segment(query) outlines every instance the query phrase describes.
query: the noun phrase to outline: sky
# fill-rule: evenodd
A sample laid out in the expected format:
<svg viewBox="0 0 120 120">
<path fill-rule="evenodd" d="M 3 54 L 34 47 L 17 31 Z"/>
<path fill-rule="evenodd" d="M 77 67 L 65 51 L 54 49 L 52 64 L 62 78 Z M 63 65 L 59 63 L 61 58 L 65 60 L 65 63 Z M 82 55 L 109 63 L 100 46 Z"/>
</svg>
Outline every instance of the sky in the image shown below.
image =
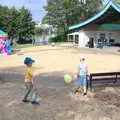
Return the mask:
<svg viewBox="0 0 120 120">
<path fill-rule="evenodd" d="M 32 14 L 33 20 L 42 20 L 42 19 L 45 15 L 46 12 L 45 11 L 43 7 L 44 6 L 47 4 L 47 0 L 0 0 L 0 4 L 6 6 L 11 7 L 15 6 L 17 8 L 21 8 L 23 5 L 30 10 Z M 107 0 L 101 0 L 104 2 L 109 1 Z"/>
<path fill-rule="evenodd" d="M 33 20 L 42 20 L 42 19 L 44 16 L 46 12 L 45 11 L 43 7 L 44 6 L 46 5 L 47 1 L 48 0 L 0 0 L 0 4 L 6 6 L 11 7 L 15 6 L 17 8 L 21 8 L 23 5 L 30 10 L 32 14 Z"/>
</svg>

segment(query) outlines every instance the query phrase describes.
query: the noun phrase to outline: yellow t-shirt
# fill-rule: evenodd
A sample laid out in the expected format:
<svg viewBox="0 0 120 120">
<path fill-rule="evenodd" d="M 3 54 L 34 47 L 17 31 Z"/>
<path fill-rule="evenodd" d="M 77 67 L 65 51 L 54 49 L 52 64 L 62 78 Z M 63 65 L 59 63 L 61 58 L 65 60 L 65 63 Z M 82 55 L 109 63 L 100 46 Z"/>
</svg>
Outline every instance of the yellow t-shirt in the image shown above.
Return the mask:
<svg viewBox="0 0 120 120">
<path fill-rule="evenodd" d="M 25 74 L 25 82 L 32 82 L 33 78 L 33 71 L 32 67 L 27 67 Z"/>
</svg>

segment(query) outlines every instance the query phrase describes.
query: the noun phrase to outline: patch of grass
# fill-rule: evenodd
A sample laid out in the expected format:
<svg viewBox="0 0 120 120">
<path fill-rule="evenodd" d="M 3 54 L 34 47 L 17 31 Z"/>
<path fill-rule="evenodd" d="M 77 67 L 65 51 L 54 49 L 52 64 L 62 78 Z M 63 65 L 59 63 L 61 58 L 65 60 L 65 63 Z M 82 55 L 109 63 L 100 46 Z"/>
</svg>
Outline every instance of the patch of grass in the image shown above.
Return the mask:
<svg viewBox="0 0 120 120">
<path fill-rule="evenodd" d="M 25 48 L 37 46 L 42 46 L 42 44 L 35 44 L 37 45 L 29 44 L 15 44 L 17 45 L 13 46 L 13 51 L 17 51 L 23 48 Z M 56 43 L 56 45 L 70 45 L 72 43 L 70 42 L 58 42 L 60 43 Z"/>
<path fill-rule="evenodd" d="M 60 42 L 57 44 L 68 44 L 72 42 L 70 42 Z"/>
<path fill-rule="evenodd" d="M 32 45 L 34 44 L 18 44 L 14 46 L 13 47 L 13 51 L 19 50 L 23 48 L 33 47 L 36 46 L 40 46 L 40 44 Z"/>
<path fill-rule="evenodd" d="M 63 46 L 72 46 L 72 42 L 59 42 L 61 43 L 56 43 L 56 45 L 57 45 L 60 46 L 58 45 Z"/>
<path fill-rule="evenodd" d="M 13 49 L 15 50 L 23 48 L 32 47 L 34 46 L 31 44 L 18 44 L 14 46 Z"/>
</svg>

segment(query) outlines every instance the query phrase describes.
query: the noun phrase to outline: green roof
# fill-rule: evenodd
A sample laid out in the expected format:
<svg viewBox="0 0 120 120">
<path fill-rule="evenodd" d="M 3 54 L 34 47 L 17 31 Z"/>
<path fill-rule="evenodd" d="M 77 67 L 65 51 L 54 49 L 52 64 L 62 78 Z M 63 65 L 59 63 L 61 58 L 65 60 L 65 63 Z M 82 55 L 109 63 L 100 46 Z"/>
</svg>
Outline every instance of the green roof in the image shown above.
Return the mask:
<svg viewBox="0 0 120 120">
<path fill-rule="evenodd" d="M 112 8 L 119 13 L 120 13 L 120 7 L 119 7 L 111 1 L 105 6 L 105 8 L 104 9 L 91 18 L 83 22 L 69 27 L 69 30 L 72 30 L 77 29 L 89 24 L 90 23 L 96 20 L 101 17 L 101 16 L 105 14 L 105 12 L 107 12 L 109 8 Z"/>
</svg>

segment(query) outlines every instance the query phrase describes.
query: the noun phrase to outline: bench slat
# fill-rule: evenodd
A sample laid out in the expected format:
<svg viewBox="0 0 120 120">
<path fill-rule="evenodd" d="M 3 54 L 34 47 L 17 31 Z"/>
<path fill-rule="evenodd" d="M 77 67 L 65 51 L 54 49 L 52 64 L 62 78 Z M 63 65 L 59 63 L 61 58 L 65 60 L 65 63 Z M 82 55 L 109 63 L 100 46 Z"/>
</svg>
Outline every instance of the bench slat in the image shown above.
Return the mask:
<svg viewBox="0 0 120 120">
<path fill-rule="evenodd" d="M 111 76 L 120 75 L 120 72 L 110 72 L 108 73 L 92 73 L 89 75 L 93 77 L 94 76 Z"/>
<path fill-rule="evenodd" d="M 119 79 L 113 78 L 93 78 L 92 81 L 107 81 L 105 80 L 110 81 L 117 80 Z"/>
<path fill-rule="evenodd" d="M 89 77 L 89 85 L 92 90 L 93 85 L 94 86 L 102 86 L 106 85 L 106 86 L 110 85 L 114 85 L 112 86 L 116 85 L 120 86 L 120 72 L 110 72 L 106 73 L 91 73 Z"/>
</svg>

